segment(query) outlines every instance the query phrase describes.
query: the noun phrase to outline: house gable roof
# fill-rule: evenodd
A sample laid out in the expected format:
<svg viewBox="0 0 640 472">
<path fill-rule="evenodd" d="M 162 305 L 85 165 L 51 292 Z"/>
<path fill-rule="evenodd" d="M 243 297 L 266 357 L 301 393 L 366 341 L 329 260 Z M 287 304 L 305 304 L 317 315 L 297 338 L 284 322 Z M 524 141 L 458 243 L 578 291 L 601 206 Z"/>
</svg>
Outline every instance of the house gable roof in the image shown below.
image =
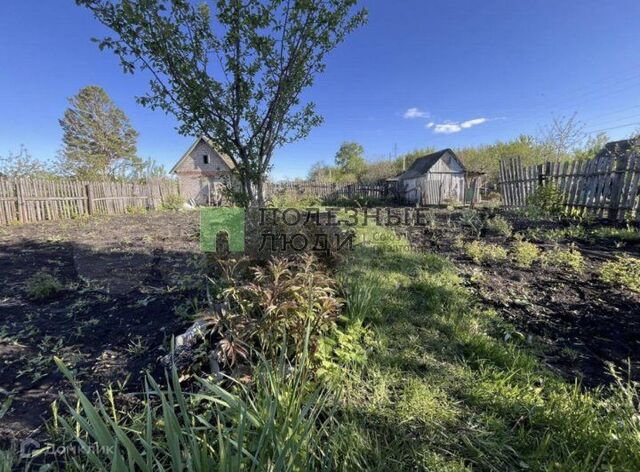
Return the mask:
<svg viewBox="0 0 640 472">
<path fill-rule="evenodd" d="M 467 170 L 462 163 L 451 149 L 447 148 L 436 152 L 423 156 L 415 160 L 411 166 L 404 172 L 397 177 L 396 178 L 400 180 L 417 178 L 425 174 L 443 157 L 448 154 L 455 159 L 463 170 Z"/>
<path fill-rule="evenodd" d="M 173 167 L 170 171 L 170 173 L 175 173 L 180 166 L 184 161 L 191 153 L 202 140 L 213 149 L 220 157 L 229 169 L 234 169 L 235 165 L 229 156 L 217 150 L 215 145 L 210 139 L 203 135 L 195 140 L 189 148 Z"/>
</svg>

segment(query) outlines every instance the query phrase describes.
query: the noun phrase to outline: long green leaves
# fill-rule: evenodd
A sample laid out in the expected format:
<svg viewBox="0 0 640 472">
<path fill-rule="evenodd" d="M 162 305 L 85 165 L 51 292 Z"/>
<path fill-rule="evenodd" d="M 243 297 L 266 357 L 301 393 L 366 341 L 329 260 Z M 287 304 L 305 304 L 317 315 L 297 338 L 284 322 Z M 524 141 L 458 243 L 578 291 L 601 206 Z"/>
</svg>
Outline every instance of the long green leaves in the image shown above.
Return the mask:
<svg viewBox="0 0 640 472">
<path fill-rule="evenodd" d="M 247 387 L 232 379 L 228 379 L 226 388 L 207 378 L 199 378 L 195 394 L 182 391 L 176 370 L 167 376 L 167 387 L 162 387 L 149 375 L 142 409 L 136 412 L 122 412 L 117 416 L 99 400 L 92 402 L 82 391 L 60 359 L 54 359 L 61 371 L 73 384 L 79 407 L 62 398 L 62 404 L 66 405 L 68 416 L 58 415 L 56 432 L 66 441 L 74 441 L 84 452 L 81 456 L 67 458 L 66 467 L 79 468 L 90 467 L 96 470 L 182 471 L 237 470 L 305 470 L 318 467 L 323 459 L 322 444 L 328 424 L 332 421 L 327 390 L 310 387 L 306 348 L 303 358 L 294 365 L 289 364 L 283 354 L 275 364 L 262 357 L 254 370 L 254 383 Z"/>
</svg>

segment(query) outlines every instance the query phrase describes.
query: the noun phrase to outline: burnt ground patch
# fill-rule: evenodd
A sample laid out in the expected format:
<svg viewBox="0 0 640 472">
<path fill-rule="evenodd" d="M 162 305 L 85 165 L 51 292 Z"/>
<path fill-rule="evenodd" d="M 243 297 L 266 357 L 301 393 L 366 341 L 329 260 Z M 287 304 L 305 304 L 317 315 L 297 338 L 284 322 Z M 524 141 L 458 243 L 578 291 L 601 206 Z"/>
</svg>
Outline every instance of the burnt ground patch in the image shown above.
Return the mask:
<svg viewBox="0 0 640 472">
<path fill-rule="evenodd" d="M 166 353 L 172 336 L 181 331 L 188 322 L 181 314 L 198 291 L 200 279 L 197 275 L 201 258 L 198 246 L 198 215 L 194 212 L 182 213 L 161 213 L 51 222 L 0 229 L 0 401 L 11 396 L 13 404 L 0 422 L 0 442 L 43 434 L 43 423 L 50 415 L 52 402 L 62 392 L 68 393 L 70 389 L 53 362 L 53 356 L 59 357 L 73 370 L 88 393 L 112 383 L 121 392 L 141 391 L 144 371 L 160 374 L 158 358 Z M 50 274 L 62 283 L 63 289 L 46 299 L 34 302 L 25 290 L 30 278 L 41 272 Z"/>
</svg>

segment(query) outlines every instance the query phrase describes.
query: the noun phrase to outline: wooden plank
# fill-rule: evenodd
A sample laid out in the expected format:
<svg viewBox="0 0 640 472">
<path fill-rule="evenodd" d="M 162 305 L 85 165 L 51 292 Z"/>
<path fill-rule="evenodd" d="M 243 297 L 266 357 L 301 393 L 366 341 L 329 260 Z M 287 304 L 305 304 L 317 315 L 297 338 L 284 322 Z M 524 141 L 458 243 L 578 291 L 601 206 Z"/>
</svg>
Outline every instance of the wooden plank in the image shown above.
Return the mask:
<svg viewBox="0 0 640 472">
<path fill-rule="evenodd" d="M 625 179 L 627 176 L 627 169 L 629 162 L 629 157 L 626 153 L 616 155 L 614 161 L 613 173 L 610 185 L 610 195 L 609 210 L 607 216 L 610 219 L 615 220 L 619 219 L 621 214 L 625 214 L 622 208 L 623 198 L 623 191 L 625 184 Z"/>
</svg>

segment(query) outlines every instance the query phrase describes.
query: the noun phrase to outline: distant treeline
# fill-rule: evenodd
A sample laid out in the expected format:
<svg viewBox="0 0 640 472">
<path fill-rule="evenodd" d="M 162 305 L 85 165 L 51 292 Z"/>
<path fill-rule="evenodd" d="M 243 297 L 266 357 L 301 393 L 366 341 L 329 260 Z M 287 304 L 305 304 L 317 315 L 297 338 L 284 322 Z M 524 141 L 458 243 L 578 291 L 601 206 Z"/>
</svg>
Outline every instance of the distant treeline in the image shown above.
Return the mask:
<svg viewBox="0 0 640 472">
<path fill-rule="evenodd" d="M 489 185 L 497 183 L 499 171 L 499 162 L 503 159 L 519 156 L 525 166 L 551 161 L 560 161 L 591 158 L 601 149 L 608 140 L 607 135 L 602 134 L 590 139 L 585 139 L 571 145 L 559 145 L 556 139 L 540 139 L 526 134 L 509 141 L 498 141 L 493 144 L 452 149 L 459 156 L 468 170 L 486 173 Z M 437 151 L 438 149 L 428 147 L 415 150 L 387 160 L 368 161 L 363 158 L 358 166 L 332 165 L 318 163 L 313 166 L 308 175 L 309 180 L 328 182 L 371 182 L 396 176 L 411 166 L 416 159 L 427 154 Z M 353 147 L 353 143 L 346 143 Z"/>
</svg>

